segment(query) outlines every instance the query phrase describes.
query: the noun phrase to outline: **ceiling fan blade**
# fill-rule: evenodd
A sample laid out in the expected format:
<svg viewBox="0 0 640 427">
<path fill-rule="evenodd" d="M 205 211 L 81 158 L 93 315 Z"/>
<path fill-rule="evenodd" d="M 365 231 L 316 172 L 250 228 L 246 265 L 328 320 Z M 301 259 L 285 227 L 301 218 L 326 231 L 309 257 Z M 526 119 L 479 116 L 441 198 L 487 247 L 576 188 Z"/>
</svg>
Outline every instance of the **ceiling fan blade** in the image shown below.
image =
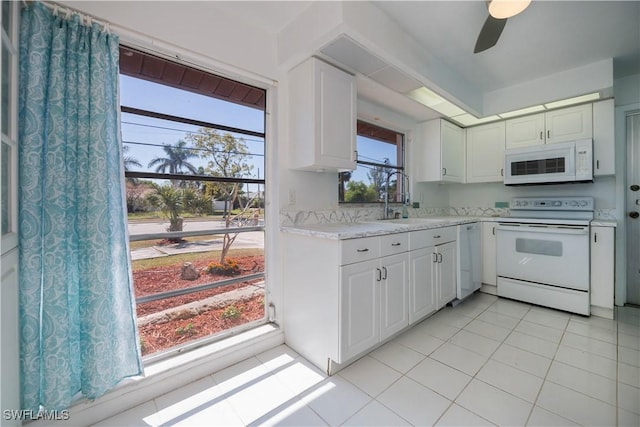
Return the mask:
<svg viewBox="0 0 640 427">
<path fill-rule="evenodd" d="M 507 19 L 498 19 L 489 15 L 486 20 L 480 32 L 474 49 L 474 53 L 478 53 L 493 47 L 497 42 L 506 24 Z"/>
</svg>

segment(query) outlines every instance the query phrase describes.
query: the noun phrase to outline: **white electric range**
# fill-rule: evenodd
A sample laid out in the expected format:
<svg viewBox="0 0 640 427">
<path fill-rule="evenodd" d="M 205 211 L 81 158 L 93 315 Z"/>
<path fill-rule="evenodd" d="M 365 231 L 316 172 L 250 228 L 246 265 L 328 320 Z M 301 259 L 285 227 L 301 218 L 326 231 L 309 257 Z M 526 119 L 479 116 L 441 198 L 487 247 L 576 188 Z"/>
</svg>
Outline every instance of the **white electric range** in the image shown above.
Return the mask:
<svg viewBox="0 0 640 427">
<path fill-rule="evenodd" d="M 497 295 L 504 297 L 528 302 L 584 315 L 590 315 L 590 308 L 589 227 L 594 215 L 594 202 L 592 197 L 537 197 L 533 198 L 513 198 L 510 203 L 511 217 L 500 218 L 497 228 Z"/>
</svg>

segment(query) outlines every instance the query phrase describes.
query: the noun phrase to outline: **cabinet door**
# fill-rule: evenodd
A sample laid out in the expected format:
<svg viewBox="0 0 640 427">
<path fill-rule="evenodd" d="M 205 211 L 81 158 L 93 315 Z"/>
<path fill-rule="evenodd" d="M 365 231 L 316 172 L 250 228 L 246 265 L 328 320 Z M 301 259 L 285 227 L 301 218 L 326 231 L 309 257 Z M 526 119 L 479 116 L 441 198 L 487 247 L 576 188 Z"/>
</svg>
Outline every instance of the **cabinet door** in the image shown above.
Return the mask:
<svg viewBox="0 0 640 427">
<path fill-rule="evenodd" d="M 505 139 L 505 124 L 503 120 L 499 122 L 470 128 L 467 129 L 466 137 L 467 157 L 467 183 L 482 182 L 503 182 Z"/>
<path fill-rule="evenodd" d="M 341 267 L 340 300 L 340 359 L 339 364 L 365 351 L 379 342 L 380 332 L 380 285 L 378 280 L 381 276 L 378 259 Z"/>
<path fill-rule="evenodd" d="M 356 130 L 356 95 L 355 80 L 353 76 L 321 61 L 318 61 L 318 75 L 315 82 L 318 95 L 317 113 L 320 115 L 317 119 L 319 124 L 316 130 L 318 143 L 316 146 L 318 158 L 320 164 L 334 165 L 337 169 L 355 170 Z"/>
<path fill-rule="evenodd" d="M 436 310 L 436 290 L 434 285 L 436 266 L 436 257 L 433 247 L 410 251 L 410 264 L 409 281 L 410 285 L 409 306 L 409 323 L 412 324 L 430 314 Z"/>
<path fill-rule="evenodd" d="M 456 298 L 456 242 L 451 242 L 436 247 L 436 251 L 438 256 L 437 277 L 438 290 L 439 290 L 437 307 L 440 308 L 444 306 L 449 302 Z"/>
<path fill-rule="evenodd" d="M 614 99 L 608 99 L 600 102 L 593 103 L 593 113 L 594 167 L 594 176 L 615 175 L 615 139 L 614 116 Z"/>
<path fill-rule="evenodd" d="M 592 138 L 593 134 L 592 121 L 593 121 L 592 112 L 592 104 L 586 104 L 573 107 L 559 109 L 545 113 L 546 143 L 556 143 L 588 138 Z"/>
<path fill-rule="evenodd" d="M 465 130 L 448 122 L 443 120 L 441 124 L 442 164 L 442 181 L 465 183 Z"/>
<path fill-rule="evenodd" d="M 592 226 L 590 231 L 591 237 L 591 252 L 590 256 L 591 260 L 590 266 L 591 282 L 591 305 L 605 308 L 613 310 L 614 302 L 614 227 L 606 227 Z"/>
<path fill-rule="evenodd" d="M 506 142 L 506 148 L 516 148 L 528 146 L 544 144 L 545 140 L 544 132 L 545 130 L 545 122 L 544 113 L 540 113 L 506 120 L 505 124 Z"/>
<path fill-rule="evenodd" d="M 396 255 L 388 256 L 381 259 L 380 264 L 382 271 L 382 280 L 380 284 L 381 293 L 380 298 L 380 340 L 383 340 L 400 331 L 408 325 L 408 314 L 409 268 L 408 253 L 404 253 Z"/>
<path fill-rule="evenodd" d="M 495 286 L 497 285 L 497 277 L 496 254 L 497 249 L 496 228 L 496 223 L 492 222 L 482 222 L 482 283 L 485 284 Z"/>
</svg>

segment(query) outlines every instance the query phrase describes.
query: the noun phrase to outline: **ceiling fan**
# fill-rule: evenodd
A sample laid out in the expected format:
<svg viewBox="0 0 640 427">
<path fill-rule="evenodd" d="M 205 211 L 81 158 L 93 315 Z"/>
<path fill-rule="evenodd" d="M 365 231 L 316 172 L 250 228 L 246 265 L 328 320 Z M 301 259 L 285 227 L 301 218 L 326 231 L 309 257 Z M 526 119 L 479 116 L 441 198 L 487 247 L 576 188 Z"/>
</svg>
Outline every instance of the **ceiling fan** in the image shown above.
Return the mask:
<svg viewBox="0 0 640 427">
<path fill-rule="evenodd" d="M 487 6 L 489 14 L 480 32 L 474 49 L 474 53 L 478 53 L 493 47 L 497 42 L 506 24 L 507 18 L 517 15 L 526 9 L 532 0 L 487 0 Z"/>
</svg>

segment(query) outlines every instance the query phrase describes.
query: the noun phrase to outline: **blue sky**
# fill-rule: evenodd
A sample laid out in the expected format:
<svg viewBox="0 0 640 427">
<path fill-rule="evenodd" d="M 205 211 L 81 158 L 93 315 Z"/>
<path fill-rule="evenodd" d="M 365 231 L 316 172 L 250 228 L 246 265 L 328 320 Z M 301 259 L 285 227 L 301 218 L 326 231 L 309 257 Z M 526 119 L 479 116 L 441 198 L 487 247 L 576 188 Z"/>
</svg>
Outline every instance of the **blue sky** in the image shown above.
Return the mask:
<svg viewBox="0 0 640 427">
<path fill-rule="evenodd" d="M 264 133 L 264 113 L 260 110 L 232 103 L 132 77 L 120 75 L 120 91 L 121 105 L 204 121 Z M 136 159 L 142 164 L 142 170 L 148 170 L 147 165 L 155 157 L 164 156 L 161 144 L 174 145 L 190 133 L 198 131 L 198 127 L 190 125 L 122 113 L 122 139 L 129 148 L 127 155 Z M 358 151 L 360 160 L 382 162 L 388 157 L 394 165 L 396 153 L 395 146 L 358 136 Z M 251 178 L 264 178 L 264 140 L 253 136 L 234 134 L 235 137 L 243 138 L 249 151 L 253 155 L 247 161 L 253 168 Z M 352 180 L 368 182 L 366 167 L 360 167 L 352 174 Z M 206 166 L 206 159 L 193 158 L 190 162 L 196 166 Z M 142 144 L 160 145 L 156 147 Z"/>
</svg>

